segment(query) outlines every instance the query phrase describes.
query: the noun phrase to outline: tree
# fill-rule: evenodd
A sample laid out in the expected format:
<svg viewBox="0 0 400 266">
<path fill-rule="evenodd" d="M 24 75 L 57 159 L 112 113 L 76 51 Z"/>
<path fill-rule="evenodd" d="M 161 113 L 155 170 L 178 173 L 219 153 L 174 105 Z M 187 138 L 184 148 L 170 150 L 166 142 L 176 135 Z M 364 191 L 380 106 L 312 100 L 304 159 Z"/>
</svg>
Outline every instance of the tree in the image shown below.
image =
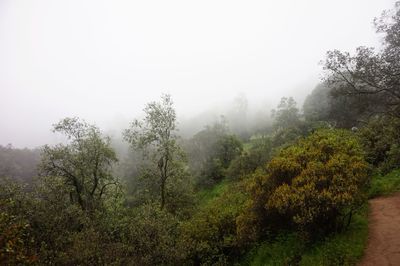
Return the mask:
<svg viewBox="0 0 400 266">
<path fill-rule="evenodd" d="M 193 175 L 197 178 L 201 176 L 209 162 L 210 158 L 214 156 L 216 147 L 216 143 L 224 136 L 228 134 L 228 126 L 225 118 L 221 115 L 221 119 L 210 126 L 210 125 L 207 126 L 202 130 L 196 133 L 191 139 L 186 142 L 185 148 L 187 152 L 189 161 L 190 169 Z"/>
<path fill-rule="evenodd" d="M 280 129 L 285 129 L 290 127 L 294 127 L 298 125 L 300 121 L 300 118 L 299 109 L 297 108 L 295 100 L 291 97 L 287 98 L 283 97 L 280 102 L 276 110 L 272 110 L 272 116 L 275 120 L 274 126 L 279 130 Z"/>
<path fill-rule="evenodd" d="M 287 98 L 283 97 L 278 105 L 277 109 L 272 109 L 272 116 L 275 120 L 273 125 L 272 146 L 277 147 L 284 145 L 288 145 L 293 142 L 300 137 L 306 135 L 309 129 L 307 124 L 301 119 L 301 115 L 295 101 L 292 97 Z"/>
<path fill-rule="evenodd" d="M 329 119 L 330 105 L 331 107 L 330 100 L 330 88 L 325 85 L 326 84 L 320 83 L 322 84 L 318 84 L 306 98 L 304 102 L 303 107 L 304 116 L 307 121 L 326 121 Z"/>
<path fill-rule="evenodd" d="M 382 172 L 386 173 L 400 166 L 400 119 L 393 117 L 372 117 L 364 127 L 360 128 L 357 133 L 360 137 L 366 154 L 366 158 L 368 162 L 379 168 Z"/>
<path fill-rule="evenodd" d="M 368 106 L 365 102 L 363 104 L 364 99 L 352 97 L 348 97 L 344 95 L 333 95 L 334 87 L 330 84 L 324 82 L 317 85 L 311 93 L 305 100 L 303 106 L 304 117 L 307 122 L 327 122 L 336 127 L 345 128 L 351 128 L 358 125 L 363 119 L 367 112 Z M 358 106 L 358 108 L 354 108 L 354 106 Z"/>
<path fill-rule="evenodd" d="M 160 205 L 162 210 L 166 203 L 166 192 L 167 180 L 182 173 L 183 169 L 182 163 L 184 155 L 180 147 L 177 143 L 176 126 L 176 114 L 171 96 L 167 94 L 161 96 L 161 102 L 150 102 L 144 109 L 145 115 L 144 119 L 140 121 L 136 119 L 131 124 L 130 128 L 125 130 L 123 134 L 125 140 L 131 144 L 134 149 L 138 149 L 143 151 L 145 156 L 148 157 L 153 164 L 157 169 L 157 177 L 159 182 L 160 194 Z"/>
<path fill-rule="evenodd" d="M 61 177 L 70 189 L 70 199 L 73 203 L 77 202 L 83 210 L 91 210 L 100 204 L 110 186 L 118 186 L 118 181 L 111 173 L 111 167 L 113 163 L 117 162 L 116 154 L 110 145 L 110 137 L 103 137 L 100 131 L 97 127 L 77 118 L 66 118 L 54 125 L 53 131 L 64 134 L 68 140 L 68 144 L 59 144 L 52 147 L 47 145 L 43 147 L 40 168 L 40 175 Z"/>
<path fill-rule="evenodd" d="M 241 154 L 243 149 L 243 146 L 239 138 L 235 135 L 230 134 L 224 117 L 221 117 L 221 121 L 216 121 L 213 125 L 209 126 L 195 134 L 186 144 L 186 148 L 188 151 L 190 167 L 191 170 L 196 179 L 196 185 L 201 186 L 208 186 L 220 181 L 226 176 L 226 170 L 229 168 L 231 161 Z"/>
<path fill-rule="evenodd" d="M 396 2 L 394 10 L 383 12 L 380 18 L 374 20 L 377 33 L 381 33 L 384 35 L 383 42 L 383 49 L 377 52 L 372 48 L 362 47 L 358 47 L 354 56 L 349 53 L 336 50 L 328 52 L 324 65 L 324 69 L 327 70 L 327 75 L 326 80 L 334 90 L 333 95 L 344 95 L 349 97 L 362 99 L 352 108 L 361 108 L 370 107 L 367 113 L 372 114 L 382 114 L 398 117 L 400 117 L 400 15 L 400 2 Z"/>
</svg>

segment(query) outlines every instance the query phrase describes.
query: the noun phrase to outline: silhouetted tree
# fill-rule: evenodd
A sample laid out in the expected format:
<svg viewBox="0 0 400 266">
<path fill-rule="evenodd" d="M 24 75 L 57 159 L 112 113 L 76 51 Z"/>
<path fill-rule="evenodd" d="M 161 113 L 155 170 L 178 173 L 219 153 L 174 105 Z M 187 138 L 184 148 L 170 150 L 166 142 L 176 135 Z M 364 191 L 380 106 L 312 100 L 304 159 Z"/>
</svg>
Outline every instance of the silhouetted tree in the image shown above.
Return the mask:
<svg viewBox="0 0 400 266">
<path fill-rule="evenodd" d="M 383 114 L 400 117 L 400 15 L 400 2 L 397 2 L 394 9 L 383 13 L 380 18 L 375 19 L 375 25 L 377 32 L 384 34 L 383 43 L 383 49 L 378 52 L 371 48 L 361 46 L 357 48 L 355 55 L 337 50 L 329 51 L 323 68 L 328 71 L 326 81 L 332 86 L 334 94 L 363 99 L 356 104 L 352 104 L 354 108 L 364 108 L 368 105 L 370 114 Z"/>
</svg>

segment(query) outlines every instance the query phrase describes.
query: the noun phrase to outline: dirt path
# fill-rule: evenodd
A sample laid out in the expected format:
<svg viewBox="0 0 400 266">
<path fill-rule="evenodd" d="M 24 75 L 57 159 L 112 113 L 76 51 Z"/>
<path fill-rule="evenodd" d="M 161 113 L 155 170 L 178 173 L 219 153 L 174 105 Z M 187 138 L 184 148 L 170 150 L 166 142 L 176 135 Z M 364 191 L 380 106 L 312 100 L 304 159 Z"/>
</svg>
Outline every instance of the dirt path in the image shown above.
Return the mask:
<svg viewBox="0 0 400 266">
<path fill-rule="evenodd" d="M 396 194 L 393 196 L 377 198 L 370 201 L 370 205 L 369 236 L 367 248 L 364 256 L 359 266 L 379 266 L 387 265 L 400 266 L 400 194 Z"/>
</svg>

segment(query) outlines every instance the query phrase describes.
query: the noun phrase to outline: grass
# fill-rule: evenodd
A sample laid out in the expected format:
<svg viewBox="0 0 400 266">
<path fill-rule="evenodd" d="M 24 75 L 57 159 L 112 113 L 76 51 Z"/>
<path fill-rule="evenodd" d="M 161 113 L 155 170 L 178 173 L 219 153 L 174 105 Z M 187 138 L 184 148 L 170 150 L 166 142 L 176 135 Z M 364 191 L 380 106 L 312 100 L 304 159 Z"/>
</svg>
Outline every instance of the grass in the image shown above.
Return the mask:
<svg viewBox="0 0 400 266">
<path fill-rule="evenodd" d="M 243 143 L 243 151 L 245 151 L 245 152 L 250 150 L 253 146 L 254 145 L 250 142 L 245 142 L 247 143 Z"/>
<path fill-rule="evenodd" d="M 348 230 L 330 237 L 308 249 L 303 255 L 300 265 L 356 265 L 362 256 L 368 239 L 368 209 L 366 205 L 361 212 L 355 216 Z"/>
<path fill-rule="evenodd" d="M 289 234 L 278 237 L 274 242 L 265 242 L 249 253 L 248 257 L 244 261 L 243 265 L 258 266 L 265 265 L 300 265 L 304 266 L 323 265 L 329 266 L 334 265 L 355 265 L 362 256 L 368 237 L 368 232 L 367 207 L 365 206 L 360 213 L 354 216 L 353 220 L 349 228 L 344 232 L 327 237 L 325 240 L 310 245 L 306 245 L 294 234 Z"/>
<path fill-rule="evenodd" d="M 197 197 L 201 205 L 205 205 L 206 204 L 213 199 L 218 197 L 223 194 L 226 189 L 227 189 L 229 185 L 229 181 L 225 180 L 224 180 L 210 188 L 204 189 L 200 191 L 197 193 Z"/>
<path fill-rule="evenodd" d="M 301 252 L 304 248 L 302 242 L 297 240 L 300 239 L 294 234 L 289 234 L 285 235 L 281 235 L 273 241 L 268 242 L 264 242 L 250 252 L 245 259 L 242 265 L 256 266 L 267 265 L 293 265 L 296 259 Z"/>
<path fill-rule="evenodd" d="M 372 198 L 380 196 L 384 196 L 392 194 L 396 192 L 400 191 L 400 169 L 397 169 L 385 175 L 377 174 L 372 177 L 369 192 L 368 191 L 369 198 Z"/>
</svg>

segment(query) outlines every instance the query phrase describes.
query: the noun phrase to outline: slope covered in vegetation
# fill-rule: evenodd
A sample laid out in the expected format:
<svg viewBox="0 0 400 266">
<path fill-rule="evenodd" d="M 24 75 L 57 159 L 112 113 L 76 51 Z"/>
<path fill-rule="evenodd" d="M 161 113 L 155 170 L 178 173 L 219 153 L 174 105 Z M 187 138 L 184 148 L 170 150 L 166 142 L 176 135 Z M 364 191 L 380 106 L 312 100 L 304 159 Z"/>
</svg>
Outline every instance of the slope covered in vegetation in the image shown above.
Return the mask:
<svg viewBox="0 0 400 266">
<path fill-rule="evenodd" d="M 273 112 L 273 123 L 260 126 L 256 129 L 236 127 L 232 128 L 224 117 L 188 138 L 181 138 L 178 133 L 177 117 L 171 95 L 162 95 L 161 100 L 148 103 L 143 110 L 142 118 L 133 120 L 122 133 L 128 153 L 122 154 L 114 149 L 111 138 L 107 136 L 95 125 L 78 118 L 65 118 L 54 125 L 53 131 L 65 135 L 66 142 L 55 145 L 46 145 L 41 148 L 37 171 L 30 171 L 35 168 L 20 158 L 20 170 L 10 158 L 22 154 L 10 147 L 0 149 L 0 158 L 7 158 L 0 163 L 0 264 L 9 265 L 268 265 L 355 265 L 362 256 L 367 237 L 367 198 L 389 194 L 400 189 L 400 95 L 399 91 L 400 51 L 400 8 L 398 4 L 392 11 L 384 13 L 376 22 L 377 31 L 384 34 L 383 48 L 377 52 L 361 46 L 354 55 L 338 51 L 329 51 L 324 66 L 326 73 L 325 80 L 310 94 L 301 111 L 292 97 L 284 97 Z M 18 179 L 26 179 L 27 171 L 32 178 L 28 185 Z M 35 155 L 25 150 L 23 154 Z"/>
</svg>

